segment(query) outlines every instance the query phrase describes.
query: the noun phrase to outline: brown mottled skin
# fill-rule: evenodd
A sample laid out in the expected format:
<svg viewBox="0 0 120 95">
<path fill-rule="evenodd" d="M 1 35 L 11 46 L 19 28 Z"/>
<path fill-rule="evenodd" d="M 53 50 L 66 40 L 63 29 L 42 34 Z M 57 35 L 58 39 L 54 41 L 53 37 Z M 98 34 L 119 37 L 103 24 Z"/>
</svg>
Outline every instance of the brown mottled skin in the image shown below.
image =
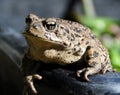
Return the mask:
<svg viewBox="0 0 120 95">
<path fill-rule="evenodd" d="M 23 33 L 25 37 L 28 44 L 28 49 L 25 55 L 24 59 L 31 59 L 37 61 L 41 61 L 47 64 L 52 63 L 54 63 L 62 65 L 68 65 L 76 62 L 80 64 L 85 64 L 86 62 L 87 66 L 85 68 L 78 70 L 76 70 L 77 76 L 80 77 L 80 74 L 84 72 L 84 78 L 86 81 L 90 81 L 88 77 L 88 75 L 90 75 L 101 72 L 104 73 L 107 71 L 113 71 L 110 61 L 108 52 L 107 50 L 101 43 L 92 33 L 88 28 L 76 22 L 74 22 L 57 18 L 46 18 L 48 19 L 43 18 L 39 18 L 35 15 L 33 14 L 31 14 L 27 16 L 26 21 L 26 27 L 24 33 Z M 33 84 L 33 78 L 41 79 L 43 77 L 37 74 L 28 74 L 34 70 L 31 69 L 27 72 L 26 73 L 27 69 L 32 67 L 30 64 L 30 62 L 26 67 L 24 60 L 23 61 L 23 66 L 22 64 L 23 72 L 24 74 L 25 72 L 25 79 L 26 83 L 30 86 L 32 91 L 35 93 L 37 93 L 37 92 Z M 85 63 L 81 63 L 82 59 Z"/>
</svg>

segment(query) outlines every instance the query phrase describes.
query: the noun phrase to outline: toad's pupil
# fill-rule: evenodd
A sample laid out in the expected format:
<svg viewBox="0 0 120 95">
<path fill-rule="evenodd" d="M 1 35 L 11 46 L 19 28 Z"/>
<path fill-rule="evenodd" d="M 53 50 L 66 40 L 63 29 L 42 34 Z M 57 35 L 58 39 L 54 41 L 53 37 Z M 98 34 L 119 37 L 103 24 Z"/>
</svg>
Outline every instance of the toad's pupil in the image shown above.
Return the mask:
<svg viewBox="0 0 120 95">
<path fill-rule="evenodd" d="M 49 30 L 54 30 L 56 26 L 56 23 L 48 23 L 50 24 L 46 23 L 46 28 Z"/>
</svg>

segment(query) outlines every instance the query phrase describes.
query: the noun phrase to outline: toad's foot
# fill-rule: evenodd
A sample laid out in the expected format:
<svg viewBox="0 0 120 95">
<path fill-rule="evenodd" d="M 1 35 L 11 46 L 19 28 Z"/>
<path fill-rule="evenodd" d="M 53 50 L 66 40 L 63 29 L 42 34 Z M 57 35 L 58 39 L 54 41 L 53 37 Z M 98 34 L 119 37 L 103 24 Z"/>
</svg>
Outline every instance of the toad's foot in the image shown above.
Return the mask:
<svg viewBox="0 0 120 95">
<path fill-rule="evenodd" d="M 89 82 L 90 82 L 89 77 L 88 79 L 88 75 L 91 75 L 96 73 L 98 72 L 94 69 L 96 68 L 89 67 L 87 68 L 85 68 L 81 70 L 77 70 L 77 77 L 80 77 L 81 73 L 84 73 L 84 79 Z"/>
<path fill-rule="evenodd" d="M 31 89 L 32 93 L 37 94 L 37 90 L 35 88 L 33 81 L 35 79 L 41 80 L 42 78 L 43 77 L 37 74 L 33 74 L 35 75 L 30 75 L 25 77 L 25 84 L 26 82 L 24 90 L 24 95 L 27 95 L 28 93 L 28 89 Z"/>
</svg>

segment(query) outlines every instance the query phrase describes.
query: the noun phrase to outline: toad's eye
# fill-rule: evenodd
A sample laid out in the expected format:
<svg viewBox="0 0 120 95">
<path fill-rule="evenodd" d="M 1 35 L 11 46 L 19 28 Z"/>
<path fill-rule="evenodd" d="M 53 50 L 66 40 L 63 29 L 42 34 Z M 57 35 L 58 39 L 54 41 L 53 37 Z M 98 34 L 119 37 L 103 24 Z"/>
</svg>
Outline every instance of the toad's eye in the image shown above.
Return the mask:
<svg viewBox="0 0 120 95">
<path fill-rule="evenodd" d="M 46 22 L 46 24 L 45 25 L 48 30 L 54 30 L 56 27 L 56 22 L 50 21 L 51 22 Z"/>
<path fill-rule="evenodd" d="M 54 30 L 56 27 L 56 21 L 49 19 L 45 21 L 44 24 L 45 28 L 49 30 Z"/>
</svg>

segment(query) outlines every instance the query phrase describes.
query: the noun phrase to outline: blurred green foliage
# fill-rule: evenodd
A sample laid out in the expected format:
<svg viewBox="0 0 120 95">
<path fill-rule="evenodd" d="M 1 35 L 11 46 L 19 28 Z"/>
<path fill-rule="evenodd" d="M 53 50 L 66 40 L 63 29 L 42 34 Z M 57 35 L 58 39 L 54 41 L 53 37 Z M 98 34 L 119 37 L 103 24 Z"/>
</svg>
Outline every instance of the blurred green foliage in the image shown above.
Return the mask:
<svg viewBox="0 0 120 95">
<path fill-rule="evenodd" d="M 103 43 L 108 49 L 109 51 L 111 62 L 113 66 L 113 68 L 117 69 L 115 70 L 118 71 L 120 72 L 120 30 L 119 23 L 116 21 L 112 19 L 108 18 L 97 17 L 95 18 L 81 17 L 81 23 L 89 27 L 94 33 Z M 116 28 L 117 26 L 117 30 Z"/>
</svg>

